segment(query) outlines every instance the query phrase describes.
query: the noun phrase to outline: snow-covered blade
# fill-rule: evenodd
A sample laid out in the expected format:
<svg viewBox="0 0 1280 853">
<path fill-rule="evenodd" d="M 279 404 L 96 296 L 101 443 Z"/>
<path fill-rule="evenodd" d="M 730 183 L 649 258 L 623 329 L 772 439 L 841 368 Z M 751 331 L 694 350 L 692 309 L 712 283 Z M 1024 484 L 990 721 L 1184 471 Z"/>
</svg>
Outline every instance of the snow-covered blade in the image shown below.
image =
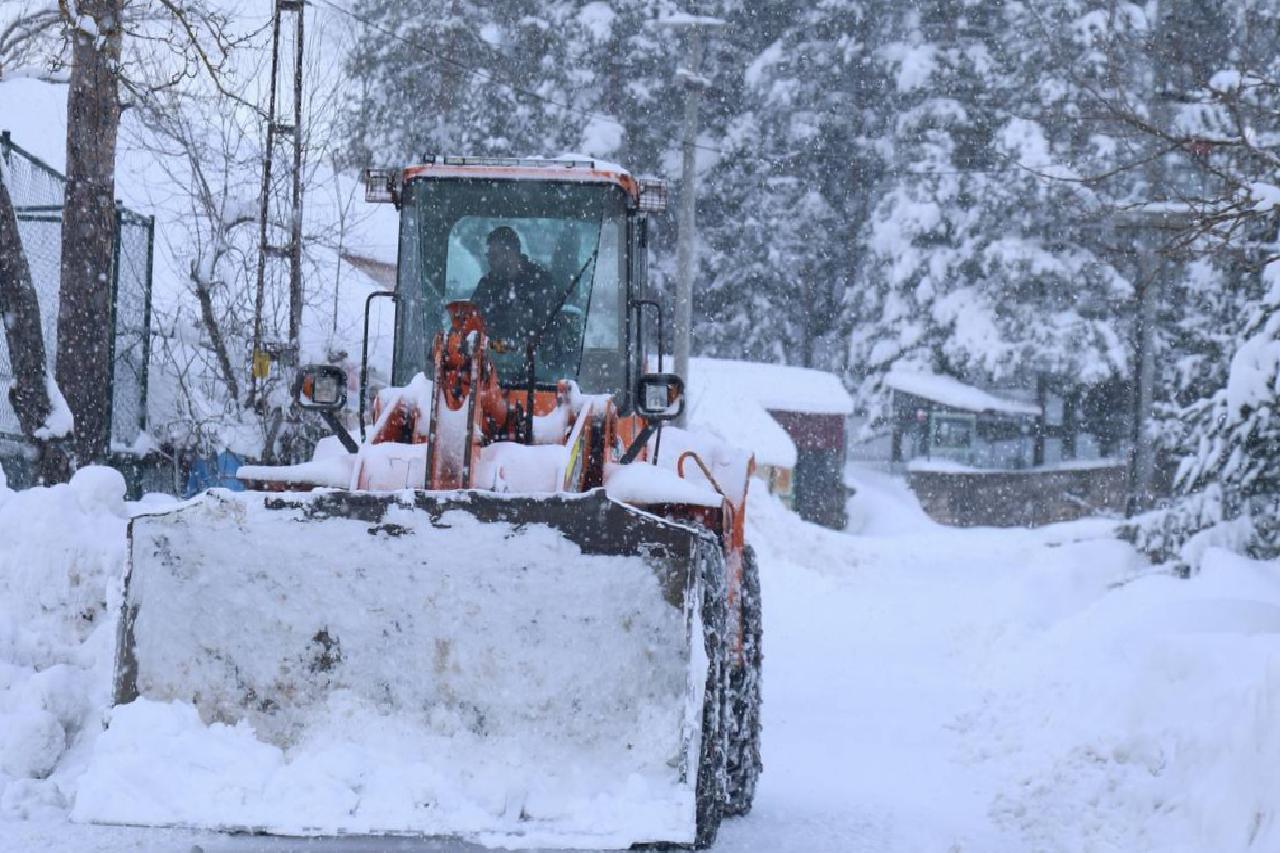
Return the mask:
<svg viewBox="0 0 1280 853">
<path fill-rule="evenodd" d="M 215 491 L 170 512 L 135 517 L 130 526 L 131 554 L 119 639 L 115 710 L 77 797 L 75 818 L 97 822 L 218 827 L 295 835 L 411 834 L 459 836 L 486 843 L 599 847 L 658 841 L 693 842 L 706 661 L 700 613 L 705 555 L 718 546 L 706 534 L 626 507 L 598 491 L 581 496 L 517 497 L 461 492 L 259 494 Z"/>
</svg>

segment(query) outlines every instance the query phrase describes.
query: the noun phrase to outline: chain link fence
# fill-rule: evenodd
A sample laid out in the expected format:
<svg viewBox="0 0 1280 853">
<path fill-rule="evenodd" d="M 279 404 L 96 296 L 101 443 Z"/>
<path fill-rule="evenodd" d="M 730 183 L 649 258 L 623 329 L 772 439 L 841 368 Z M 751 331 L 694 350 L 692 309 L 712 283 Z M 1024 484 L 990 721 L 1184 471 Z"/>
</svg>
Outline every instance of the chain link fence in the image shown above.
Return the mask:
<svg viewBox="0 0 1280 853">
<path fill-rule="evenodd" d="M 105 318 L 112 328 L 111 446 L 116 450 L 130 448 L 146 428 L 147 379 L 149 366 L 154 218 L 140 215 L 117 203 L 113 264 L 109 284 L 112 289 L 112 316 Z M 19 231 L 39 301 L 46 353 L 51 373 L 55 367 L 60 280 L 61 222 L 66 178 L 13 141 L 7 131 L 0 131 L 0 172 L 14 205 Z M 21 441 L 20 427 L 7 397 L 13 377 L 6 340 L 0 334 L 0 440 Z"/>
</svg>

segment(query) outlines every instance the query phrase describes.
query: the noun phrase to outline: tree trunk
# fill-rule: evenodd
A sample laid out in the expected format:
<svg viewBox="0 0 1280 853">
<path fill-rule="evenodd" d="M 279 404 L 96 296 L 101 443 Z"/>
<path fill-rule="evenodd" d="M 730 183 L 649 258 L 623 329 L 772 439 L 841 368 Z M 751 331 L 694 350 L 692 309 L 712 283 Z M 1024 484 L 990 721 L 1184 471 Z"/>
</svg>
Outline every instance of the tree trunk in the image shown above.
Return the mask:
<svg viewBox="0 0 1280 853">
<path fill-rule="evenodd" d="M 1063 416 L 1062 459 L 1067 460 L 1076 460 L 1079 428 L 1079 412 L 1081 392 L 1078 386 L 1070 386 L 1068 391 L 1063 395 Z"/>
<path fill-rule="evenodd" d="M 108 449 L 112 367 L 110 351 L 113 256 L 116 221 L 114 202 L 114 165 L 119 113 L 117 92 L 121 39 L 120 25 L 122 0 L 82 0 L 78 5 L 79 19 L 68 23 L 73 35 L 74 49 L 67 104 L 67 182 L 62 224 L 61 278 L 58 322 L 57 379 L 74 417 L 73 463 L 76 467 L 103 461 Z"/>
<path fill-rule="evenodd" d="M 7 188 L 0 173 L 0 306 L 13 381 L 9 396 L 23 434 L 29 438 L 43 425 L 50 411 L 46 382 L 45 350 L 37 295 L 19 236 L 17 220 Z"/>
<path fill-rule="evenodd" d="M 8 396 L 23 435 L 37 447 L 36 478 L 41 484 L 65 479 L 65 472 L 58 462 L 59 457 L 48 444 L 49 436 L 37 436 L 37 432 L 45 425 L 52 409 L 48 388 L 48 374 L 38 297 L 20 239 L 17 220 L 7 188 L 0 173 L 0 307 L 13 382 Z"/>
<path fill-rule="evenodd" d="M 210 337 L 211 344 L 218 362 L 220 371 L 229 391 L 230 399 L 239 402 L 239 388 L 235 372 L 231 364 L 223 335 L 217 321 L 214 309 L 212 292 L 208 283 L 204 281 L 193 267 L 191 275 L 200 309 L 202 320 Z"/>
</svg>

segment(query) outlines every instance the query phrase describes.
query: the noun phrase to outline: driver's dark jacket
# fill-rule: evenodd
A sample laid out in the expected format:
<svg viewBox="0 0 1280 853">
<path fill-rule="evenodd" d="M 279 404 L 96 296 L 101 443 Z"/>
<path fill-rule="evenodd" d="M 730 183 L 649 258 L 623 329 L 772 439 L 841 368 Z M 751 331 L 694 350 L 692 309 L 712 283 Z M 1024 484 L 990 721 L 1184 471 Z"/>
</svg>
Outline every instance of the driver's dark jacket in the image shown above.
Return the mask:
<svg viewBox="0 0 1280 853">
<path fill-rule="evenodd" d="M 479 281 L 471 299 L 484 316 L 488 338 L 505 341 L 522 351 L 528 336 L 538 331 L 551 315 L 561 295 L 548 272 L 522 254 L 519 268 L 510 280 L 500 280 L 491 273 L 484 275 Z"/>
</svg>

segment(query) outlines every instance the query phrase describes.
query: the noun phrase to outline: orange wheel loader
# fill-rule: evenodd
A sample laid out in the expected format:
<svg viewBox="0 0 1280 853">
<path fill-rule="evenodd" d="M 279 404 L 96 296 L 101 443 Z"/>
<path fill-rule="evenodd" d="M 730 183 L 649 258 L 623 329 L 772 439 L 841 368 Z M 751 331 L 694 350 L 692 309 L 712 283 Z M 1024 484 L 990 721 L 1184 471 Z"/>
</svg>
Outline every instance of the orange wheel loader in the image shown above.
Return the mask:
<svg viewBox="0 0 1280 853">
<path fill-rule="evenodd" d="M 340 425 L 348 377 L 332 365 L 300 368 L 295 401 L 334 427 L 310 462 L 240 468 L 247 491 L 213 490 L 173 509 L 133 518 L 118 643 L 112 726 L 133 702 L 176 703 L 196 709 L 203 726 L 227 725 L 278 751 L 281 774 L 333 761 L 336 749 L 358 770 L 322 777 L 343 790 L 342 809 L 323 804 L 280 816 L 265 809 L 268 794 L 225 798 L 198 820 L 154 806 L 91 819 L 285 834 L 450 836 L 507 846 L 625 847 L 638 844 L 710 845 L 724 816 L 748 812 L 760 770 L 760 591 L 753 554 L 744 544 L 744 513 L 753 460 L 713 437 L 673 426 L 685 403 L 682 379 L 662 371 L 662 310 L 646 291 L 648 215 L 665 207 L 665 185 L 594 161 L 434 157 L 416 166 L 365 173 L 367 199 L 396 204 L 400 214 L 397 286 L 384 294 L 395 311 L 394 374 L 365 415 L 369 310 L 360 387 L 359 441 Z"/>
</svg>

